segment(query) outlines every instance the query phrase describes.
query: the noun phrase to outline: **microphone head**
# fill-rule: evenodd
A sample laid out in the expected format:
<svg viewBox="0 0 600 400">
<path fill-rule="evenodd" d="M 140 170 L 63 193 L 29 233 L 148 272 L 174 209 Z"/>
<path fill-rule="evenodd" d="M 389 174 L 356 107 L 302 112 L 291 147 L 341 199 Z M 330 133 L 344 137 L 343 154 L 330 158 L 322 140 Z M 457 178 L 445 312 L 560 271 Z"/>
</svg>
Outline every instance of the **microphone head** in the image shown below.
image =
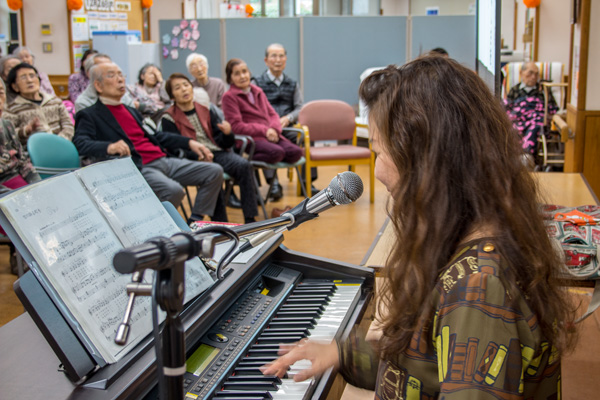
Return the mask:
<svg viewBox="0 0 600 400">
<path fill-rule="evenodd" d="M 333 198 L 336 203 L 341 205 L 348 204 L 357 200 L 362 194 L 364 189 L 362 179 L 355 173 L 350 171 L 346 171 L 339 174 L 333 178 L 328 187 L 331 191 Z"/>
</svg>

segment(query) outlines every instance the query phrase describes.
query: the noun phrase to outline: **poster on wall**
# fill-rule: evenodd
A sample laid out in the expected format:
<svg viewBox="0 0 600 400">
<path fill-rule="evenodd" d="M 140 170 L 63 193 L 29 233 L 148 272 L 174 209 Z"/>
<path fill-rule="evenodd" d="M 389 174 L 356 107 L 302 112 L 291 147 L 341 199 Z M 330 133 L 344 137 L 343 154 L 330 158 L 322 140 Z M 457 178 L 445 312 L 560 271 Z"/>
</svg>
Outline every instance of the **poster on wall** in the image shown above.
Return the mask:
<svg viewBox="0 0 600 400">
<path fill-rule="evenodd" d="M 113 11 L 115 8 L 115 1 L 113 0 L 85 0 L 85 9 L 88 11 Z"/>
<path fill-rule="evenodd" d="M 72 40 L 75 42 L 88 41 L 89 39 L 88 16 L 85 14 L 79 14 L 73 15 L 71 20 L 72 26 Z"/>
<path fill-rule="evenodd" d="M 79 71 L 81 66 L 81 60 L 84 53 L 90 48 L 90 44 L 74 44 L 73 47 L 73 64 L 74 62 L 73 69 L 75 71 Z"/>
</svg>

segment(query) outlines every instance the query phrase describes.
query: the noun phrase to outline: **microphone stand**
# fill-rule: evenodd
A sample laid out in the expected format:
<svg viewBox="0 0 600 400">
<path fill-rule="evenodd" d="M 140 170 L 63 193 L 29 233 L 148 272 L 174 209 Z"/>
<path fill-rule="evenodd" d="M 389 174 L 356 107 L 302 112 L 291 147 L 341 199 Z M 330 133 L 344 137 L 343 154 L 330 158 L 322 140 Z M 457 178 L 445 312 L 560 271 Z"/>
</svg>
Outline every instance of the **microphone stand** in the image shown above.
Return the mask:
<svg viewBox="0 0 600 400">
<path fill-rule="evenodd" d="M 157 304 L 167 313 L 162 335 L 162 351 L 163 369 L 162 373 L 163 381 L 159 383 L 159 387 L 166 388 L 167 399 L 183 399 L 184 395 L 183 386 L 183 377 L 186 370 L 185 343 L 184 330 L 180 315 L 183 309 L 184 299 L 184 289 L 185 259 L 179 258 L 167 264 L 165 268 L 158 271 L 158 287 L 155 293 Z"/>
<path fill-rule="evenodd" d="M 231 237 L 221 233 L 216 234 L 204 231 L 190 233 L 186 232 L 177 233 L 170 238 L 155 238 L 136 246 L 119 251 L 112 260 L 116 270 L 121 273 L 133 273 L 132 282 L 126 286 L 129 299 L 123 320 L 117 330 L 115 342 L 122 345 L 126 343 L 130 327 L 130 318 L 133 309 L 135 297 L 139 295 L 151 295 L 151 285 L 142 283 L 143 271 L 150 268 L 157 271 L 157 286 L 154 292 L 155 301 L 167 314 L 161 338 L 162 346 L 161 350 L 163 365 L 156 365 L 160 372 L 159 387 L 162 397 L 169 399 L 180 399 L 184 398 L 183 379 L 186 369 L 185 360 L 185 335 L 180 315 L 183 309 L 185 281 L 185 261 L 196 256 L 212 257 L 215 245 L 231 239 Z M 281 217 L 240 226 L 235 229 L 235 238 L 239 234 L 244 235 L 293 224 L 294 217 L 288 214 Z M 219 227 L 220 230 L 231 229 Z"/>
<path fill-rule="evenodd" d="M 351 172 L 345 172 L 334 177 L 329 186 L 311 199 L 306 199 L 288 212 L 277 218 L 236 227 L 232 229 L 223 227 L 210 227 L 193 233 L 181 232 L 174 235 L 170 238 L 159 238 L 151 239 L 142 244 L 119 251 L 113 258 L 113 264 L 118 273 L 133 273 L 133 283 L 126 285 L 129 299 L 123 320 L 117 330 L 116 344 L 126 344 L 130 326 L 129 322 L 136 295 L 149 295 L 152 286 L 141 283 L 143 274 L 146 269 L 152 269 L 158 271 L 154 296 L 157 303 L 167 313 L 162 340 L 162 354 L 163 364 L 160 376 L 165 376 L 159 383 L 162 395 L 167 388 L 167 399 L 183 399 L 183 376 L 185 372 L 185 337 L 180 314 L 183 309 L 185 261 L 197 256 L 204 257 L 212 257 L 217 243 L 232 239 L 238 243 L 238 236 L 280 227 L 276 232 L 260 235 L 238 249 L 238 253 L 245 251 L 285 229 L 292 230 L 302 223 L 318 217 L 319 213 L 334 206 L 353 202 L 362 194 L 363 188 L 362 182 L 358 176 Z M 219 263 L 231 262 L 232 258 L 229 252 Z"/>
</svg>

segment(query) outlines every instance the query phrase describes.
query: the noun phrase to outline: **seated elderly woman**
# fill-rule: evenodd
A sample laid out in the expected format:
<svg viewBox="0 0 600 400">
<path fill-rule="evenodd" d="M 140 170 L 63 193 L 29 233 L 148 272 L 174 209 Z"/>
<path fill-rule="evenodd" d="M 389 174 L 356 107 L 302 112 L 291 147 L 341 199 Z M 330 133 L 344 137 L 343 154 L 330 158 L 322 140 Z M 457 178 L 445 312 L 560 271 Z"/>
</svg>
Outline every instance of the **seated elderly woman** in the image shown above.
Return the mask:
<svg viewBox="0 0 600 400">
<path fill-rule="evenodd" d="M 26 145 L 28 137 L 33 133 L 42 131 L 57 134 L 71 141 L 74 133 L 74 128 L 68 113 L 61 100 L 40 90 L 40 80 L 37 69 L 30 64 L 22 63 L 12 69 L 9 74 L 7 84 L 18 95 L 6 110 L 6 118 L 14 124 L 22 144 Z"/>
<path fill-rule="evenodd" d="M 194 101 L 193 87 L 191 82 L 184 74 L 174 73 L 166 80 L 165 88 L 170 98 L 174 100 L 174 105 L 169 108 L 163 116 L 161 122 L 163 131 L 177 133 L 195 140 L 205 145 L 214 154 L 213 162 L 222 166 L 224 171 L 235 179 L 239 185 L 241 194 L 241 206 L 246 223 L 254 222 L 257 214 L 257 201 L 251 165 L 247 160 L 230 150 L 235 143 L 230 124 L 220 119 L 214 108 L 210 109 Z M 198 159 L 195 154 L 188 152 L 192 159 Z"/>
<path fill-rule="evenodd" d="M 233 131 L 237 134 L 251 136 L 254 140 L 256 145 L 253 160 L 262 161 L 268 163 L 286 162 L 293 163 L 299 160 L 302 156 L 302 150 L 281 134 L 282 130 L 280 118 L 270 104 L 264 92 L 257 86 L 250 83 L 251 74 L 244 60 L 234 58 L 228 61 L 226 68 L 226 78 L 231 88 L 223 95 L 223 111 L 226 119 L 231 124 Z"/>
<path fill-rule="evenodd" d="M 0 80 L 0 183 L 1 189 L 15 189 L 40 180 L 39 176 L 32 165 L 27 152 L 24 150 L 13 125 L 10 121 L 4 118 L 2 114 L 6 100 L 6 91 L 4 83 Z"/>
<path fill-rule="evenodd" d="M 94 54 L 98 54 L 98 51 L 89 49 L 84 52 L 84 53 L 81 59 L 80 64 L 79 72 L 70 75 L 68 81 L 69 99 L 74 103 L 81 93 L 88 87 L 89 83 L 89 78 L 85 66 L 85 62 L 88 58 Z"/>
<path fill-rule="evenodd" d="M 20 59 L 24 63 L 34 66 L 35 57 L 29 48 L 24 46 L 19 46 L 13 50 L 12 54 Z M 48 94 L 54 96 L 56 96 L 55 92 L 50 82 L 48 75 L 44 72 L 38 71 L 38 75 L 40 80 L 40 91 Z"/>
<path fill-rule="evenodd" d="M 209 65 L 206 56 L 198 53 L 191 53 L 186 60 L 186 66 L 190 74 L 195 78 L 192 83 L 195 88 L 202 88 L 208 93 L 211 103 L 218 107 L 220 110 L 222 107 L 222 98 L 226 89 L 225 83 L 220 78 L 208 76 L 208 69 Z"/>
<path fill-rule="evenodd" d="M 171 100 L 164 88 L 163 79 L 161 71 L 156 65 L 147 62 L 140 70 L 138 76 L 138 82 L 134 85 L 129 85 L 129 90 L 133 98 L 139 102 L 145 102 L 146 106 L 144 114 L 158 121 L 164 112 L 171 104 Z"/>
<path fill-rule="evenodd" d="M 34 169 L 27 153 L 24 149 L 20 142 L 14 127 L 11 122 L 2 117 L 2 111 L 6 102 L 6 89 L 3 81 L 0 79 L 0 193 L 19 188 L 40 180 L 40 176 Z M 13 263 L 12 260 L 15 250 L 11 244 L 11 273 L 18 275 L 17 263 Z M 4 229 L 0 226 L 0 235 L 6 235 Z"/>
<path fill-rule="evenodd" d="M 21 63 L 20 59 L 15 56 L 10 55 L 0 58 L 0 76 L 3 82 L 6 83 L 8 78 L 9 73 L 12 68 Z M 6 97 L 6 103 L 9 104 L 13 101 L 17 94 L 13 92 L 10 87 L 5 87 Z"/>
<path fill-rule="evenodd" d="M 528 62 L 523 65 L 520 74 L 521 82 L 510 89 L 507 98 L 506 107 L 509 116 L 521 136 L 523 150 L 528 154 L 534 154 L 536 149 L 537 141 L 544 123 L 544 93 L 539 80 L 539 70 L 535 62 Z M 548 109 L 549 117 L 556 113 L 558 108 L 550 90 L 549 93 Z"/>
</svg>

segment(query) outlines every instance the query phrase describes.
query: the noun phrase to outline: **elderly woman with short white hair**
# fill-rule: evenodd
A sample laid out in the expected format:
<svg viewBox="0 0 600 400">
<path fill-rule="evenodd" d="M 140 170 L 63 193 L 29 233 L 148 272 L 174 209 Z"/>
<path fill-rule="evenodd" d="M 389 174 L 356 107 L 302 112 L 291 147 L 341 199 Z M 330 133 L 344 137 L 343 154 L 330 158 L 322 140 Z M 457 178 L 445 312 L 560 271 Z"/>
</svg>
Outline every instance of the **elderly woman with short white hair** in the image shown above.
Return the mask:
<svg viewBox="0 0 600 400">
<path fill-rule="evenodd" d="M 35 56 L 28 47 L 24 46 L 19 46 L 13 50 L 12 55 L 18 57 L 22 62 L 30 65 L 35 66 Z M 43 72 L 36 68 L 37 69 L 40 81 L 40 91 L 48 94 L 53 96 L 57 96 L 54 90 L 47 74 Z"/>
<path fill-rule="evenodd" d="M 225 94 L 226 87 L 225 83 L 219 78 L 208 76 L 208 68 L 209 66 L 207 58 L 203 55 L 198 53 L 191 53 L 186 60 L 186 65 L 188 72 L 192 75 L 194 79 L 192 83 L 195 88 L 202 88 L 207 92 L 211 103 L 221 109 L 222 105 L 222 99 L 224 92 Z"/>
</svg>

